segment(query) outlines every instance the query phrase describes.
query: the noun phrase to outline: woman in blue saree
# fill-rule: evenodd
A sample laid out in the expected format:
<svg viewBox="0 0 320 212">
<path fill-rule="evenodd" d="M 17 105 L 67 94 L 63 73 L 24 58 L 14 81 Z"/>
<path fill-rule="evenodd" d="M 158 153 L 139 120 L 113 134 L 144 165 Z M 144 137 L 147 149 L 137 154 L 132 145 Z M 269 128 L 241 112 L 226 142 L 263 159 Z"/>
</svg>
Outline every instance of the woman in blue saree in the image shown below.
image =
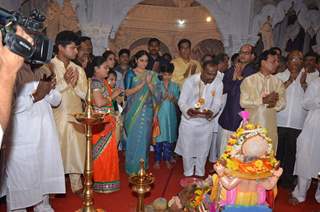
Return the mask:
<svg viewBox="0 0 320 212">
<path fill-rule="evenodd" d="M 148 63 L 148 53 L 142 49 L 136 53 L 133 59 L 133 67 L 127 72 L 124 80 L 125 88 L 125 93 L 127 97 L 127 103 L 124 112 L 124 129 L 126 137 L 126 144 L 127 142 L 125 165 L 126 172 L 130 175 L 138 172 L 140 167 L 139 162 L 142 158 L 145 162 L 145 168 L 148 169 L 149 148 L 151 140 L 151 136 L 153 119 L 155 96 L 155 88 L 157 81 L 157 73 L 145 69 Z"/>
</svg>

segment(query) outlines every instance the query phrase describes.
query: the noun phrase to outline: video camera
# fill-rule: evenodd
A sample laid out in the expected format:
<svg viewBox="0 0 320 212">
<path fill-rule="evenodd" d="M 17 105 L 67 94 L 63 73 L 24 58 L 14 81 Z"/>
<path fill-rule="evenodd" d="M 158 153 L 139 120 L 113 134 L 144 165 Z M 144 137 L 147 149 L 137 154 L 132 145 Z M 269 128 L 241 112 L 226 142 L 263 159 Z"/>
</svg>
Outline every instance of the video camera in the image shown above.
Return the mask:
<svg viewBox="0 0 320 212">
<path fill-rule="evenodd" d="M 45 36 L 41 32 L 43 27 L 43 23 L 46 17 L 40 14 L 39 10 L 33 10 L 29 17 L 25 17 L 18 13 L 14 11 L 10 12 L 0 7 L 0 31 L 2 34 L 2 43 L 8 47 L 11 51 L 25 58 L 26 61 L 32 64 L 42 64 L 47 63 L 51 60 L 53 51 L 53 43 Z M 34 44 L 33 45 L 25 39 L 15 34 L 17 25 L 23 27 L 26 32 L 33 38 Z"/>
</svg>

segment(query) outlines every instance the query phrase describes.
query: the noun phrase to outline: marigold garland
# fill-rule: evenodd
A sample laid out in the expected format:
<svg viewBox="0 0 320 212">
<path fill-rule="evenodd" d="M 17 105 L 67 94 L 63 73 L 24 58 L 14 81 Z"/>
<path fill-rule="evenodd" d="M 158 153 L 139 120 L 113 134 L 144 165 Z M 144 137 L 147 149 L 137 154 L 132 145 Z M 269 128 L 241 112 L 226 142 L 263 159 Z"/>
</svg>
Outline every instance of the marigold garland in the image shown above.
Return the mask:
<svg viewBox="0 0 320 212">
<path fill-rule="evenodd" d="M 224 152 L 220 158 L 220 162 L 230 171 L 231 175 L 238 177 L 250 179 L 255 179 L 264 178 L 272 175 L 271 170 L 276 169 L 279 163 L 275 158 L 274 153 L 272 147 L 272 142 L 271 138 L 267 136 L 267 130 L 258 125 L 248 123 L 243 126 L 237 129 L 237 131 L 231 135 L 229 139 L 226 147 Z M 241 151 L 241 147 L 247 139 L 259 135 L 267 141 L 268 145 L 267 155 L 262 158 L 257 159 L 249 162 L 245 162 L 242 160 L 243 156 Z"/>
</svg>

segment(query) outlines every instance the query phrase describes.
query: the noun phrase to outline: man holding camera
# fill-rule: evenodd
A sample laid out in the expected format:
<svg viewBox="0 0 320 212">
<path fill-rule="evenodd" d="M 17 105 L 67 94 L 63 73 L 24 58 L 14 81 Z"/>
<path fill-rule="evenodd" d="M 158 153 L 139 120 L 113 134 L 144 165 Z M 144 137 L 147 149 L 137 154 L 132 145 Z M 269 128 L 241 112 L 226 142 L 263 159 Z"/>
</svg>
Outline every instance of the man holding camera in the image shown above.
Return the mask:
<svg viewBox="0 0 320 212">
<path fill-rule="evenodd" d="M 6 128 L 10 117 L 12 97 L 13 89 L 17 74 L 24 61 L 24 58 L 10 51 L 7 47 L 3 46 L 2 41 L 2 35 L 0 32 L 0 91 L 0 97 L 1 101 L 0 108 L 0 147 L 2 140 L 3 132 Z M 16 34 L 22 37 L 27 40 L 31 43 L 33 43 L 32 39 L 22 28 L 18 26 Z"/>
</svg>

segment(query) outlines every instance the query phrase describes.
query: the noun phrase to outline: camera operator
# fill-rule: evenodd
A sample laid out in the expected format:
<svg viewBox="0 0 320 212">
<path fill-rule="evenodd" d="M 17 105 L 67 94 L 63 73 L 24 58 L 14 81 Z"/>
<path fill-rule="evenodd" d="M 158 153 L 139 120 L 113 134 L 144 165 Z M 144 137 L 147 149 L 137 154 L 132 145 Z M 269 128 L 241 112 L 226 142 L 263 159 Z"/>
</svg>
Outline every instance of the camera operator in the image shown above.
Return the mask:
<svg viewBox="0 0 320 212">
<path fill-rule="evenodd" d="M 3 132 L 6 128 L 10 117 L 11 109 L 12 95 L 17 73 L 23 64 L 24 58 L 10 51 L 7 47 L 2 45 L 2 35 L 0 32 L 0 97 L 1 101 L 0 108 L 0 147 L 2 140 Z M 19 26 L 17 26 L 16 34 L 27 40 L 28 42 L 33 43 L 33 39 Z"/>
</svg>

